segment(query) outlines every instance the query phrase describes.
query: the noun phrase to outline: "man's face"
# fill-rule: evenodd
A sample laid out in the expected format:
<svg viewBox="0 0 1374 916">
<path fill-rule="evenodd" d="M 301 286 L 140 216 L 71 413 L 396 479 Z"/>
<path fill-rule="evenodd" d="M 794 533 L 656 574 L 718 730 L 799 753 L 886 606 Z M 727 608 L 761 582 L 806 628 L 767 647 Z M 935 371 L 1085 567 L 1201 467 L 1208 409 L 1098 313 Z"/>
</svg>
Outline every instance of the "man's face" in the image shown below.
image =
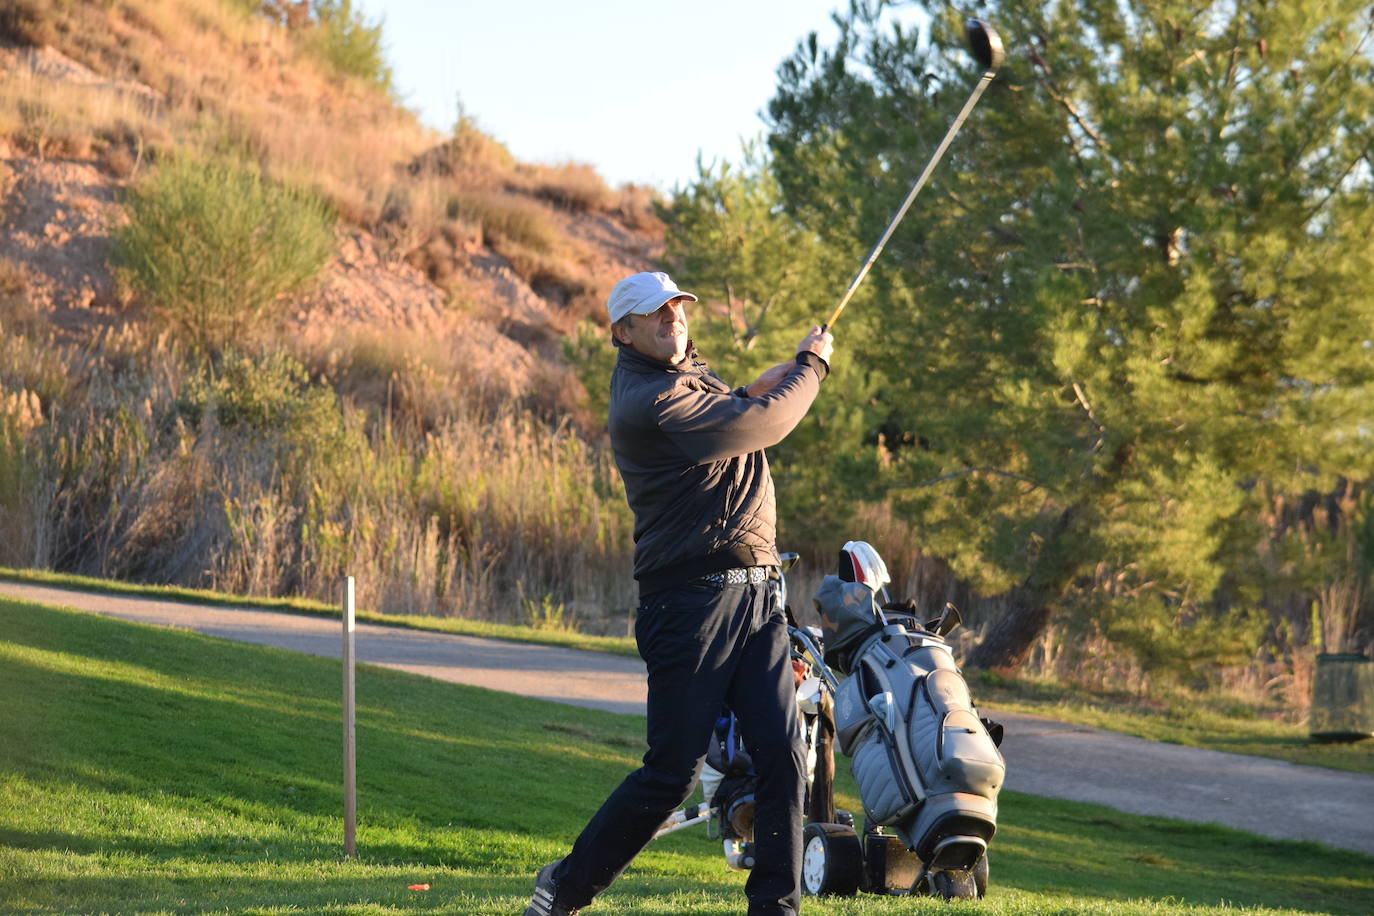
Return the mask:
<svg viewBox="0 0 1374 916">
<path fill-rule="evenodd" d="M 685 309 L 688 299 L 679 298 L 671 300 L 651 314 L 632 316 L 629 327 L 622 326 L 617 335 L 621 341 L 640 353 L 671 365 L 679 362 L 686 357 L 688 338 L 688 327 Z"/>
</svg>

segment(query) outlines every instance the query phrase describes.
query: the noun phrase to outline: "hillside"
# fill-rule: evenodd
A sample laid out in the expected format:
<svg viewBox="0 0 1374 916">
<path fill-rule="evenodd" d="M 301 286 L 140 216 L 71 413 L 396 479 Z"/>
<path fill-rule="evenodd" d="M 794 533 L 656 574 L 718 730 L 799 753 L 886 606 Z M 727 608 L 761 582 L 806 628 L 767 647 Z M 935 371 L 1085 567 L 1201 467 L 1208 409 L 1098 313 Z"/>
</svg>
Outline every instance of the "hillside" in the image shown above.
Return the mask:
<svg viewBox="0 0 1374 916">
<path fill-rule="evenodd" d="M 569 337 L 591 358 L 604 347 L 604 297 L 616 280 L 661 258 L 663 231 L 647 188 L 610 189 L 588 165 L 520 163 L 464 114 L 446 135 L 426 128 L 392 94 L 376 28 L 340 0 L 293 4 L 252 0 L 132 0 L 120 3 L 19 0 L 0 13 L 0 564 L 267 595 L 304 595 L 331 601 L 342 574 L 358 578 L 360 604 L 380 610 L 524 622 L 622 633 L 630 605 L 628 513 L 587 394 L 563 350 Z"/>
<path fill-rule="evenodd" d="M 20 4 L 0 17 L 0 183 L 5 205 L 0 268 L 12 293 L 21 286 L 30 305 L 75 339 L 146 316 L 138 297 L 116 282 L 110 266 L 111 229 L 122 221 L 122 197 L 162 158 L 176 152 L 242 147 L 275 179 L 308 184 L 327 198 L 339 216 L 336 252 L 312 289 L 280 300 L 275 310 L 293 336 L 343 328 L 417 329 L 462 349 L 467 360 L 495 365 L 514 391 L 529 388 L 532 362 L 559 358 L 558 342 L 583 318 L 598 316 L 606 290 L 625 272 L 646 268 L 661 251 L 661 228 L 649 211 L 650 193 L 640 188 L 608 189 L 588 166 L 524 166 L 465 120 L 449 138 L 428 130 L 373 83 L 337 72 L 310 50 L 309 28 L 214 0 L 141 0 L 131 3 Z"/>
</svg>

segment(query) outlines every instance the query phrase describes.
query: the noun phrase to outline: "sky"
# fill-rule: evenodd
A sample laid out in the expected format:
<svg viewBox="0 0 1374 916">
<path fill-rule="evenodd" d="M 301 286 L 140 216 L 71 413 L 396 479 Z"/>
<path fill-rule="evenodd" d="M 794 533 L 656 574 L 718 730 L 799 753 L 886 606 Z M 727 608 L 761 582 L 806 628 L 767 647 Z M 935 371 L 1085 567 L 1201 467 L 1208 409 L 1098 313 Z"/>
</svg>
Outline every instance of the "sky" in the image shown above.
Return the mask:
<svg viewBox="0 0 1374 916">
<path fill-rule="evenodd" d="M 696 159 L 739 161 L 742 140 L 759 135 L 765 126 L 759 116 L 774 92 L 776 68 L 811 30 L 817 31 L 822 45 L 832 44 L 836 33 L 829 11 L 848 6 L 847 0 L 581 0 L 354 0 L 369 23 L 382 19 L 384 44 L 399 96 L 428 125 L 447 132 L 457 120 L 459 105 L 480 129 L 504 143 L 519 161 L 544 164 L 588 163 L 612 186 L 630 182 L 671 190 L 696 176 Z"/>
</svg>

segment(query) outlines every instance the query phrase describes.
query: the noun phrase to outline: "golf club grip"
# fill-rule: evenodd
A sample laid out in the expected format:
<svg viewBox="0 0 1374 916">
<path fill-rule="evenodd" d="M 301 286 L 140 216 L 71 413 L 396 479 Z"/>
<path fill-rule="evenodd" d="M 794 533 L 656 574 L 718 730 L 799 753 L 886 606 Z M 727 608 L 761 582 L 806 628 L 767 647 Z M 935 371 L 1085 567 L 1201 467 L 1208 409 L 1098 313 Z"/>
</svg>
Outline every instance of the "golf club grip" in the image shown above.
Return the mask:
<svg viewBox="0 0 1374 916">
<path fill-rule="evenodd" d="M 969 114 L 997 72 L 990 69 L 983 73 L 971 94 L 896 213 L 889 222 L 885 230 L 852 280 L 840 301 L 823 327 L 827 329 L 834 324 L 865 277 L 930 176 Z"/>
</svg>

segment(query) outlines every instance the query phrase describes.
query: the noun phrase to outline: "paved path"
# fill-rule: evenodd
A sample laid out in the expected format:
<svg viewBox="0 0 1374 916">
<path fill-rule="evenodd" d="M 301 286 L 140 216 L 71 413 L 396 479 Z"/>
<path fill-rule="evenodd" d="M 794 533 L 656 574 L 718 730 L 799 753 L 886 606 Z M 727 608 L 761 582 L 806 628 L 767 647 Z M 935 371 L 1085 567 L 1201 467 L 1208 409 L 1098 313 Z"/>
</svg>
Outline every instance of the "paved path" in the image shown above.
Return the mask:
<svg viewBox="0 0 1374 916">
<path fill-rule="evenodd" d="M 1008 763 L 1008 788 L 1032 794 L 1098 803 L 1125 811 L 1199 822 L 1213 822 L 1275 838 L 1311 840 L 1374 855 L 1374 776 L 1294 765 L 1281 761 L 1165 744 L 1032 716 L 984 710 L 1007 726 L 1002 751 Z M 357 626 L 357 660 L 460 683 L 626 714 L 644 714 L 644 668 L 637 658 L 363 624 Z M 144 623 L 185 628 L 213 636 L 338 658 L 341 654 L 340 624 L 328 618 L 244 609 L 210 607 L 143 598 L 95 594 L 0 581 L 0 596 L 68 607 Z"/>
</svg>

